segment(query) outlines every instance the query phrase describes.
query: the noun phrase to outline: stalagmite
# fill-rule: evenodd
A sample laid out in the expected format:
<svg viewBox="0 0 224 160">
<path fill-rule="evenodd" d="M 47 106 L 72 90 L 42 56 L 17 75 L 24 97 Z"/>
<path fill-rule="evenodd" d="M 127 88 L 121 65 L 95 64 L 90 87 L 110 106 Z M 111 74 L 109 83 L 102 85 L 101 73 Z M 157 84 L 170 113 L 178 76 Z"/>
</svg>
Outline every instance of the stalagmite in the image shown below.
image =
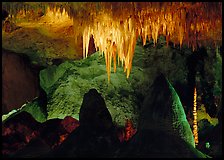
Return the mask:
<svg viewBox="0 0 224 160">
<path fill-rule="evenodd" d="M 195 145 L 198 145 L 199 141 L 198 140 L 198 132 L 197 117 L 197 95 L 196 86 L 194 89 L 194 101 L 193 106 L 194 104 L 193 109 L 193 132 L 195 143 Z"/>
</svg>

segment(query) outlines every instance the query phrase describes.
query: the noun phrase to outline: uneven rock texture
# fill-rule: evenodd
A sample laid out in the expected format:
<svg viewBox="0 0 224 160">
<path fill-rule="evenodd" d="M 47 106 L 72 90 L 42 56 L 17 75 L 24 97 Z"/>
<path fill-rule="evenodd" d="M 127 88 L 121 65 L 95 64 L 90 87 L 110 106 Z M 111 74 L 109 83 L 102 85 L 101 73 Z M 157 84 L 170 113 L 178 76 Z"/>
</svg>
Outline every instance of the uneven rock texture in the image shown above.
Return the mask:
<svg viewBox="0 0 224 160">
<path fill-rule="evenodd" d="M 3 147 L 2 154 L 4 155 L 8 155 L 13 154 L 17 151 L 23 148 L 29 143 L 31 139 L 36 138 L 38 135 L 38 130 L 40 126 L 40 123 L 36 121 L 33 118 L 29 113 L 25 112 L 21 112 L 21 113 L 16 115 L 12 118 L 3 123 L 2 128 Z"/>
<path fill-rule="evenodd" d="M 26 103 L 21 107 L 17 109 L 14 109 L 8 113 L 3 115 L 2 118 L 2 122 L 8 121 L 7 120 L 12 118 L 16 115 L 24 111 L 27 112 L 32 115 L 33 118 L 37 121 L 41 123 L 46 121 L 47 119 L 47 114 L 45 102 L 43 102 L 46 97 L 42 96 L 39 97 L 34 99 L 33 98 L 32 102 L 28 103 Z"/>
<path fill-rule="evenodd" d="M 104 57 L 99 56 L 97 52 L 83 60 L 75 61 L 67 61 L 58 66 L 53 65 L 44 70 L 41 71 L 40 76 L 40 82 L 42 87 L 48 95 L 49 100 L 47 106 L 49 115 L 48 118 L 54 118 L 58 117 L 62 118 L 66 115 L 70 115 L 78 119 L 78 112 L 81 105 L 83 95 L 91 88 L 95 88 L 102 93 L 109 110 L 112 116 L 113 121 L 120 125 L 124 126 L 126 119 L 131 119 L 136 127 L 139 109 L 142 107 L 142 103 L 147 94 L 149 89 L 157 75 L 157 73 L 163 73 L 174 87 L 179 96 L 186 113 L 192 108 L 190 95 L 192 95 L 189 88 L 187 80 L 188 75 L 187 58 L 192 55 L 192 51 L 184 46 L 180 50 L 178 47 L 166 46 L 165 41 L 161 36 L 155 48 L 153 42 L 149 41 L 144 47 L 137 45 L 135 51 L 135 55 L 133 61 L 133 65 L 130 77 L 126 78 L 122 68 L 118 67 L 116 73 L 111 72 L 111 78 L 110 83 L 107 83 L 106 65 L 105 67 Z M 213 74 L 204 69 L 205 71 L 205 77 L 209 77 Z M 198 87 L 198 97 L 202 94 L 200 84 Z M 221 87 L 217 84 L 216 90 Z M 212 50 L 207 52 L 211 54 Z M 207 65 L 207 61 L 205 57 L 205 62 Z M 221 96 L 219 92 L 217 96 Z M 221 81 L 219 78 L 219 84 Z"/>
<path fill-rule="evenodd" d="M 65 157 L 79 158 L 82 157 L 94 157 L 103 158 L 108 157 L 125 158 L 129 157 L 136 158 L 161 158 L 165 157 L 174 158 L 206 158 L 208 157 L 196 149 L 188 142 L 184 139 L 186 127 L 183 123 L 183 128 L 179 128 L 177 124 L 185 122 L 182 114 L 175 114 L 172 120 L 168 119 L 172 116 L 173 112 L 169 112 L 169 105 L 175 108 L 176 112 L 181 113 L 180 108 L 167 100 L 167 105 L 163 104 L 168 110 L 153 109 L 154 114 L 144 109 L 151 106 L 144 105 L 141 112 L 139 126 L 137 132 L 133 128 L 129 120 L 124 132 L 131 131 L 134 133 L 127 133 L 126 136 L 133 136 L 123 142 L 120 141 L 116 126 L 113 124 L 112 119 L 102 96 L 98 93 L 96 89 L 91 89 L 84 96 L 80 111 L 80 123 L 71 117 L 65 117 L 64 120 L 56 119 L 51 119 L 41 124 L 35 121 L 29 113 L 21 112 L 6 120 L 3 127 L 4 148 L 3 152 L 5 157 L 27 157 L 31 158 L 38 157 Z M 161 104 L 164 95 L 172 99 L 173 93 L 174 92 L 165 77 L 161 76 L 154 81 L 159 83 L 167 92 L 167 88 L 172 89 L 171 95 L 162 91 L 156 94 L 158 98 L 161 92 L 161 101 L 153 100 L 155 106 L 159 106 L 156 104 Z M 153 117 L 151 120 L 156 124 L 154 125 L 150 124 L 152 123 L 145 115 Z M 10 148 L 16 143 L 16 148 L 12 151 Z M 157 83 L 154 82 L 154 89 L 158 87 Z M 158 116 L 162 117 L 163 121 L 159 120 Z M 20 137 L 25 137 L 25 143 Z M 171 124 L 173 119 L 176 125 Z M 178 129 L 177 133 L 174 129 Z M 15 142 L 11 140 L 15 138 Z M 161 82 L 166 82 L 166 86 L 165 84 Z M 166 120 L 169 124 L 165 123 Z M 156 125 L 159 127 L 154 127 Z"/>
<path fill-rule="evenodd" d="M 52 119 L 43 123 L 38 122 L 31 116 L 33 115 L 23 111 L 4 121 L 2 127 L 3 147 L 2 153 L 4 157 L 40 157 L 41 154 L 45 154 L 56 148 L 67 138 L 69 134 L 79 126 L 79 122 L 71 117 L 66 117 L 63 120 L 59 119 Z M 32 148 L 37 148 L 33 151 Z M 41 150 L 42 146 L 44 148 Z M 37 154 L 39 151 L 39 155 Z"/>
<path fill-rule="evenodd" d="M 9 18 L 4 25 L 2 35 L 2 48 L 19 53 L 27 54 L 31 60 L 32 64 L 37 64 L 45 66 L 51 65 L 55 59 L 82 59 L 82 52 L 83 44 L 82 37 L 79 37 L 77 45 L 74 41 L 74 37 L 75 27 L 71 21 L 60 22 L 60 23 L 49 22 L 49 17 L 42 16 L 38 14 L 36 15 L 30 15 L 27 13 L 27 17 L 23 19 L 17 19 L 16 27 Z M 91 36 L 89 43 L 88 53 L 90 55 L 96 51 L 94 43 L 94 40 Z"/>
<path fill-rule="evenodd" d="M 193 146 L 195 146 L 194 141 L 193 134 L 191 130 L 190 126 L 186 118 L 185 112 L 180 100 L 179 97 L 174 89 L 167 79 L 165 78 L 163 74 L 160 74 L 154 81 L 154 82 L 147 96 L 144 101 L 142 110 L 141 110 L 138 128 L 138 130 L 147 129 L 163 130 L 164 131 L 175 135 L 178 136 Z"/>
<path fill-rule="evenodd" d="M 19 29 L 21 27 L 16 26 L 16 24 L 11 21 L 7 19 L 3 22 L 3 30 L 6 32 L 10 33 L 14 31 L 15 30 Z"/>
<path fill-rule="evenodd" d="M 90 89 L 88 93 L 85 94 L 82 105 L 80 109 L 80 126 L 70 134 L 68 138 L 62 143 L 52 156 L 59 157 L 112 157 L 119 142 L 118 138 L 116 134 L 115 126 L 113 125 L 111 116 L 105 104 L 104 100 L 100 94 L 94 89 Z"/>
<path fill-rule="evenodd" d="M 159 72 L 163 73 L 174 87 L 179 96 L 186 113 L 190 119 L 191 112 L 187 112 L 192 109 L 191 101 L 189 97 L 192 93 L 189 91 L 187 79 L 188 69 L 186 64 L 187 62 L 187 58 L 193 54 L 191 49 L 189 49 L 184 45 L 180 50 L 179 46 L 173 47 L 173 43 L 167 46 L 164 37 L 161 36 L 158 41 L 157 45 L 155 47 L 152 41 L 148 41 L 144 47 L 142 46 L 142 42 L 139 41 L 135 49 L 135 53 L 133 61 L 133 65 L 130 77 L 126 78 L 122 67 L 117 67 L 117 73 L 111 73 L 111 79 L 110 83 L 107 83 L 107 75 L 104 57 L 97 55 L 97 52 L 83 60 L 69 61 L 59 60 L 55 59 L 54 65 L 50 65 L 45 69 L 40 72 L 40 84 L 41 86 L 47 94 L 47 98 L 48 100 L 46 108 L 48 113 L 48 119 L 55 118 L 63 118 L 68 115 L 73 117 L 79 119 L 78 113 L 81 105 L 84 94 L 91 88 L 96 88 L 102 95 L 105 99 L 106 104 L 112 117 L 113 121 L 119 125 L 124 126 L 127 119 L 131 119 L 135 126 L 137 125 L 138 113 L 151 85 Z M 213 90 L 206 90 L 205 97 L 208 92 L 216 94 L 218 100 L 217 105 L 218 110 L 220 110 L 221 102 L 220 104 L 221 95 L 220 97 L 221 90 L 220 86 L 222 79 L 218 75 L 221 73 L 220 68 L 222 58 L 217 53 L 217 65 L 216 63 L 205 58 L 204 65 L 205 77 L 210 81 L 215 78 L 217 82 Z M 214 60 L 214 56 L 212 57 L 213 50 L 208 50 L 208 57 Z M 201 89 L 203 86 L 198 85 L 198 96 L 202 95 Z M 206 107 L 213 107 L 209 103 Z M 213 70 L 217 71 L 214 76 Z M 209 66 L 214 66 L 211 68 L 207 67 Z M 200 81 L 198 78 L 195 80 Z"/>
<path fill-rule="evenodd" d="M 58 66 L 53 65 L 45 69 L 40 72 L 40 84 L 41 86 L 47 94 L 48 101 L 47 105 L 48 119 L 57 118 L 63 118 L 68 115 L 73 117 L 79 120 L 79 110 L 81 106 L 84 95 L 87 92 L 92 88 L 98 89 L 96 90 L 101 93 L 105 100 L 106 105 L 112 117 L 113 122 L 117 123 L 119 125 L 124 126 L 127 119 L 131 119 L 134 123 L 136 125 L 138 114 L 138 108 L 140 108 L 140 104 L 141 100 L 137 100 L 135 93 L 135 89 L 139 88 L 141 84 L 145 80 L 143 72 L 137 67 L 133 67 L 133 73 L 129 79 L 126 78 L 122 68 L 117 68 L 117 73 L 111 73 L 111 80 L 108 84 L 108 82 L 105 63 L 104 58 L 97 53 L 95 53 L 86 59 L 77 61 L 67 61 L 63 63 Z M 134 87 L 131 85 L 135 84 Z"/>
<path fill-rule="evenodd" d="M 38 71 L 32 69 L 29 63 L 29 59 L 27 57 L 18 55 L 19 54 L 12 53 L 5 50 L 2 50 L 2 112 L 3 114 L 7 113 L 12 110 L 21 107 L 25 102 L 30 101 L 34 98 L 39 96 L 39 90 Z"/>
<path fill-rule="evenodd" d="M 145 100 L 142 108 L 140 114 L 138 128 L 136 134 L 119 150 L 115 156 L 121 158 L 127 157 L 132 158 L 197 158 L 202 158 L 209 157 L 202 153 L 198 150 L 194 148 L 194 142 L 193 135 L 190 128 L 189 123 L 187 122 L 185 113 L 178 96 L 172 86 L 166 78 L 161 74 L 155 79 L 153 84 Z"/>
<path fill-rule="evenodd" d="M 38 98 L 34 100 L 30 103 L 25 104 L 20 110 L 20 112 L 23 111 L 25 111 L 31 114 L 35 120 L 42 123 L 46 121 L 47 120 L 47 116 L 46 105 L 42 104 L 41 105 L 41 100 Z M 17 112 L 19 112 L 18 110 Z"/>
<path fill-rule="evenodd" d="M 55 65 L 51 65 L 40 72 L 40 84 L 46 94 L 46 108 L 38 102 L 34 101 L 25 105 L 24 109 L 33 115 L 34 118 L 40 122 L 57 118 L 63 119 L 67 116 L 71 116 L 76 119 L 81 119 L 79 114 L 82 104 L 84 95 L 92 88 L 95 88 L 102 96 L 99 100 L 103 97 L 107 108 L 112 118 L 113 123 L 123 127 L 129 118 L 138 129 L 134 135 L 127 143 L 126 149 L 120 151 L 115 149 L 110 152 L 106 152 L 109 147 L 101 148 L 102 145 L 111 145 L 111 133 L 106 133 L 102 135 L 97 132 L 86 129 L 91 127 L 85 127 L 81 126 L 70 135 L 66 143 L 62 143 L 63 149 L 60 150 L 61 155 L 71 147 L 71 151 L 66 152 L 68 157 L 83 157 L 87 151 L 91 153 L 87 155 L 99 156 L 100 151 L 105 152 L 102 156 L 131 157 L 205 157 L 192 146 L 193 142 L 191 131 L 185 115 L 189 100 L 188 93 L 187 79 L 188 69 L 186 63 L 186 59 L 192 55 L 192 51 L 184 46 L 180 49 L 177 47 L 165 46 L 163 39 L 159 39 L 158 44 L 154 47 L 152 41 L 148 42 L 144 47 L 137 45 L 136 47 L 132 70 L 129 78 L 127 80 L 122 67 L 118 67 L 116 73 L 111 72 L 111 80 L 108 84 L 108 82 L 104 57 L 96 53 L 83 60 L 73 61 L 60 61 Z M 222 81 L 221 72 L 222 58 L 219 53 L 213 58 L 211 49 L 207 54 L 212 61 L 205 57 L 204 62 L 204 73 L 199 72 L 195 75 L 204 74 L 205 78 L 204 81 L 208 81 L 210 87 L 215 81 L 215 85 L 204 91 L 201 89 L 207 86 L 201 83 L 201 75 L 196 76 L 196 80 L 198 92 L 198 99 L 205 93 L 204 101 L 199 103 L 205 103 L 206 95 L 213 94 L 218 97 L 217 106 L 218 110 L 221 111 L 221 89 L 220 85 Z M 60 131 L 61 135 L 52 133 L 48 135 L 55 143 L 48 142 L 46 138 L 43 143 L 38 140 L 33 142 L 47 148 L 46 145 L 57 149 L 59 145 L 68 135 L 72 130 L 66 129 L 61 132 L 57 127 L 60 123 L 53 120 L 52 129 L 56 132 Z M 98 123 L 102 119 L 85 111 L 84 118 L 84 122 L 89 126 L 94 126 L 96 129 L 98 124 L 105 126 L 110 126 L 111 122 L 109 117 L 105 116 L 109 123 Z M 220 155 L 220 148 L 219 137 L 210 141 L 216 143 L 211 151 L 205 152 L 212 156 Z M 198 106 L 198 120 L 203 119 L 209 119 L 204 116 L 207 110 L 202 110 Z M 98 102 L 85 101 L 86 106 L 97 106 Z M 160 71 L 167 78 L 155 79 Z M 125 135 L 121 132 L 118 138 L 125 139 Z M 85 150 L 87 145 L 91 146 L 89 151 Z M 139 111 L 142 110 L 140 115 L 141 117 L 139 122 Z M 219 127 L 215 132 L 221 132 Z M 217 152 L 214 151 L 216 147 L 219 147 Z M 206 142 L 199 142 L 203 146 Z M 211 109 L 212 104 L 207 103 Z M 75 147 L 72 145 L 78 141 Z M 114 155 L 115 152 L 121 155 Z M 162 147 L 161 144 L 167 144 Z M 219 121 L 214 118 L 215 122 Z M 94 97 L 98 95 L 94 93 Z M 101 110 L 101 107 L 96 110 Z M 94 147 L 97 143 L 97 148 Z M 209 96 L 207 100 L 209 103 Z M 105 105 L 100 103 L 103 107 Z"/>
</svg>

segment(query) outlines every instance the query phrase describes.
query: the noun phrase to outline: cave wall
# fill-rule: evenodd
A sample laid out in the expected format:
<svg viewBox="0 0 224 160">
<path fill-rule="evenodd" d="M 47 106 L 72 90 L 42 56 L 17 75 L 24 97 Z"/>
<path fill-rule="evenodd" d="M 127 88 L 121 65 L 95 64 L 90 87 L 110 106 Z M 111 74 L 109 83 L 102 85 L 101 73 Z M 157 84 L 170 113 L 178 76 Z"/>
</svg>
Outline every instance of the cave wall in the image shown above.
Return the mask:
<svg viewBox="0 0 224 160">
<path fill-rule="evenodd" d="M 20 107 L 25 103 L 29 101 L 32 101 L 32 99 L 39 96 L 39 88 L 38 71 L 33 68 L 29 65 L 29 60 L 27 57 L 7 51 L 3 49 L 2 50 L 2 114 L 3 114 L 7 113 L 13 109 L 16 109 Z"/>
</svg>

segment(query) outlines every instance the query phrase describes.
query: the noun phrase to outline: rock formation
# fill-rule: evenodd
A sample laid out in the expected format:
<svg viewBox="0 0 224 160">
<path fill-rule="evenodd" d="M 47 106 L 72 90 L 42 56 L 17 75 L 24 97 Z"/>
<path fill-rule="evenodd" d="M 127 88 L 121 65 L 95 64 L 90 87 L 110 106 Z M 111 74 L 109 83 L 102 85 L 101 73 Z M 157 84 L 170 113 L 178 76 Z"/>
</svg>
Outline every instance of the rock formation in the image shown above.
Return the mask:
<svg viewBox="0 0 224 160">
<path fill-rule="evenodd" d="M 109 112 L 106 107 L 104 100 L 101 96 L 96 89 L 90 89 L 88 93 L 85 94 L 82 105 L 80 111 L 80 126 L 70 134 L 68 138 L 63 142 L 59 148 L 53 155 L 57 157 L 112 157 L 116 148 L 116 146 L 119 142 L 118 138 L 115 132 L 115 129 L 113 125 L 111 116 Z"/>
<path fill-rule="evenodd" d="M 107 108 L 104 100 L 100 94 L 98 93 L 96 89 L 90 89 L 89 92 L 84 95 L 83 103 L 82 104 L 80 109 L 79 118 L 81 126 L 85 127 L 88 129 L 99 129 L 106 130 L 110 129 L 113 125 L 112 120 L 112 118 Z"/>
<path fill-rule="evenodd" d="M 52 119 L 42 123 L 37 122 L 32 116 L 31 114 L 23 111 L 17 114 L 13 115 L 9 118 L 3 122 L 2 128 L 3 148 L 2 153 L 4 157 L 39 157 L 43 155 L 47 154 L 60 145 L 67 138 L 69 134 L 79 126 L 79 122 L 75 119 L 71 117 L 66 117 L 63 119 Z"/>
<path fill-rule="evenodd" d="M 195 157 L 207 157 L 202 153 L 194 148 L 194 141 L 192 132 L 188 123 L 182 106 L 177 94 L 166 78 L 162 75 L 159 75 L 154 81 L 153 85 L 152 85 L 148 95 L 145 100 L 139 119 L 139 122 L 137 132 L 117 154 L 115 157 L 150 158 L 160 158 Z"/>
<path fill-rule="evenodd" d="M 5 50 L 2 50 L 2 112 L 3 114 L 7 113 L 13 109 L 16 109 L 20 107 L 25 103 L 26 103 L 39 95 L 39 88 L 38 73 L 34 73 L 37 72 L 30 67 L 28 58 L 14 54 Z"/>
<path fill-rule="evenodd" d="M 179 98 L 179 97 L 174 89 L 167 79 L 165 78 L 163 74 L 160 74 L 154 81 L 153 85 L 152 85 L 148 95 L 145 99 L 144 101 L 142 110 L 140 114 L 140 119 L 139 123 L 138 130 L 145 129 L 157 129 L 161 130 L 175 134 L 183 139 L 187 142 L 194 146 L 194 141 L 192 132 L 189 124 L 186 118 L 186 116 L 183 107 Z"/>
</svg>

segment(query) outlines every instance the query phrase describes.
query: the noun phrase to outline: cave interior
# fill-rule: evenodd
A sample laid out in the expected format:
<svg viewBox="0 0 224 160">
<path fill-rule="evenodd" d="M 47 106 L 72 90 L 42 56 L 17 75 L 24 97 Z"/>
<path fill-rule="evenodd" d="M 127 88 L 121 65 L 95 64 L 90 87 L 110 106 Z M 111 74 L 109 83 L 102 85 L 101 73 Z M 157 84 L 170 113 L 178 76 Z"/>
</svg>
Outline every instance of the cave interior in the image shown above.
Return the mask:
<svg viewBox="0 0 224 160">
<path fill-rule="evenodd" d="M 12 158 L 80 157 L 141 158 L 178 158 L 182 157 L 191 158 L 222 158 L 222 153 L 222 51 L 222 2 L 2 2 L 2 156 Z"/>
</svg>

